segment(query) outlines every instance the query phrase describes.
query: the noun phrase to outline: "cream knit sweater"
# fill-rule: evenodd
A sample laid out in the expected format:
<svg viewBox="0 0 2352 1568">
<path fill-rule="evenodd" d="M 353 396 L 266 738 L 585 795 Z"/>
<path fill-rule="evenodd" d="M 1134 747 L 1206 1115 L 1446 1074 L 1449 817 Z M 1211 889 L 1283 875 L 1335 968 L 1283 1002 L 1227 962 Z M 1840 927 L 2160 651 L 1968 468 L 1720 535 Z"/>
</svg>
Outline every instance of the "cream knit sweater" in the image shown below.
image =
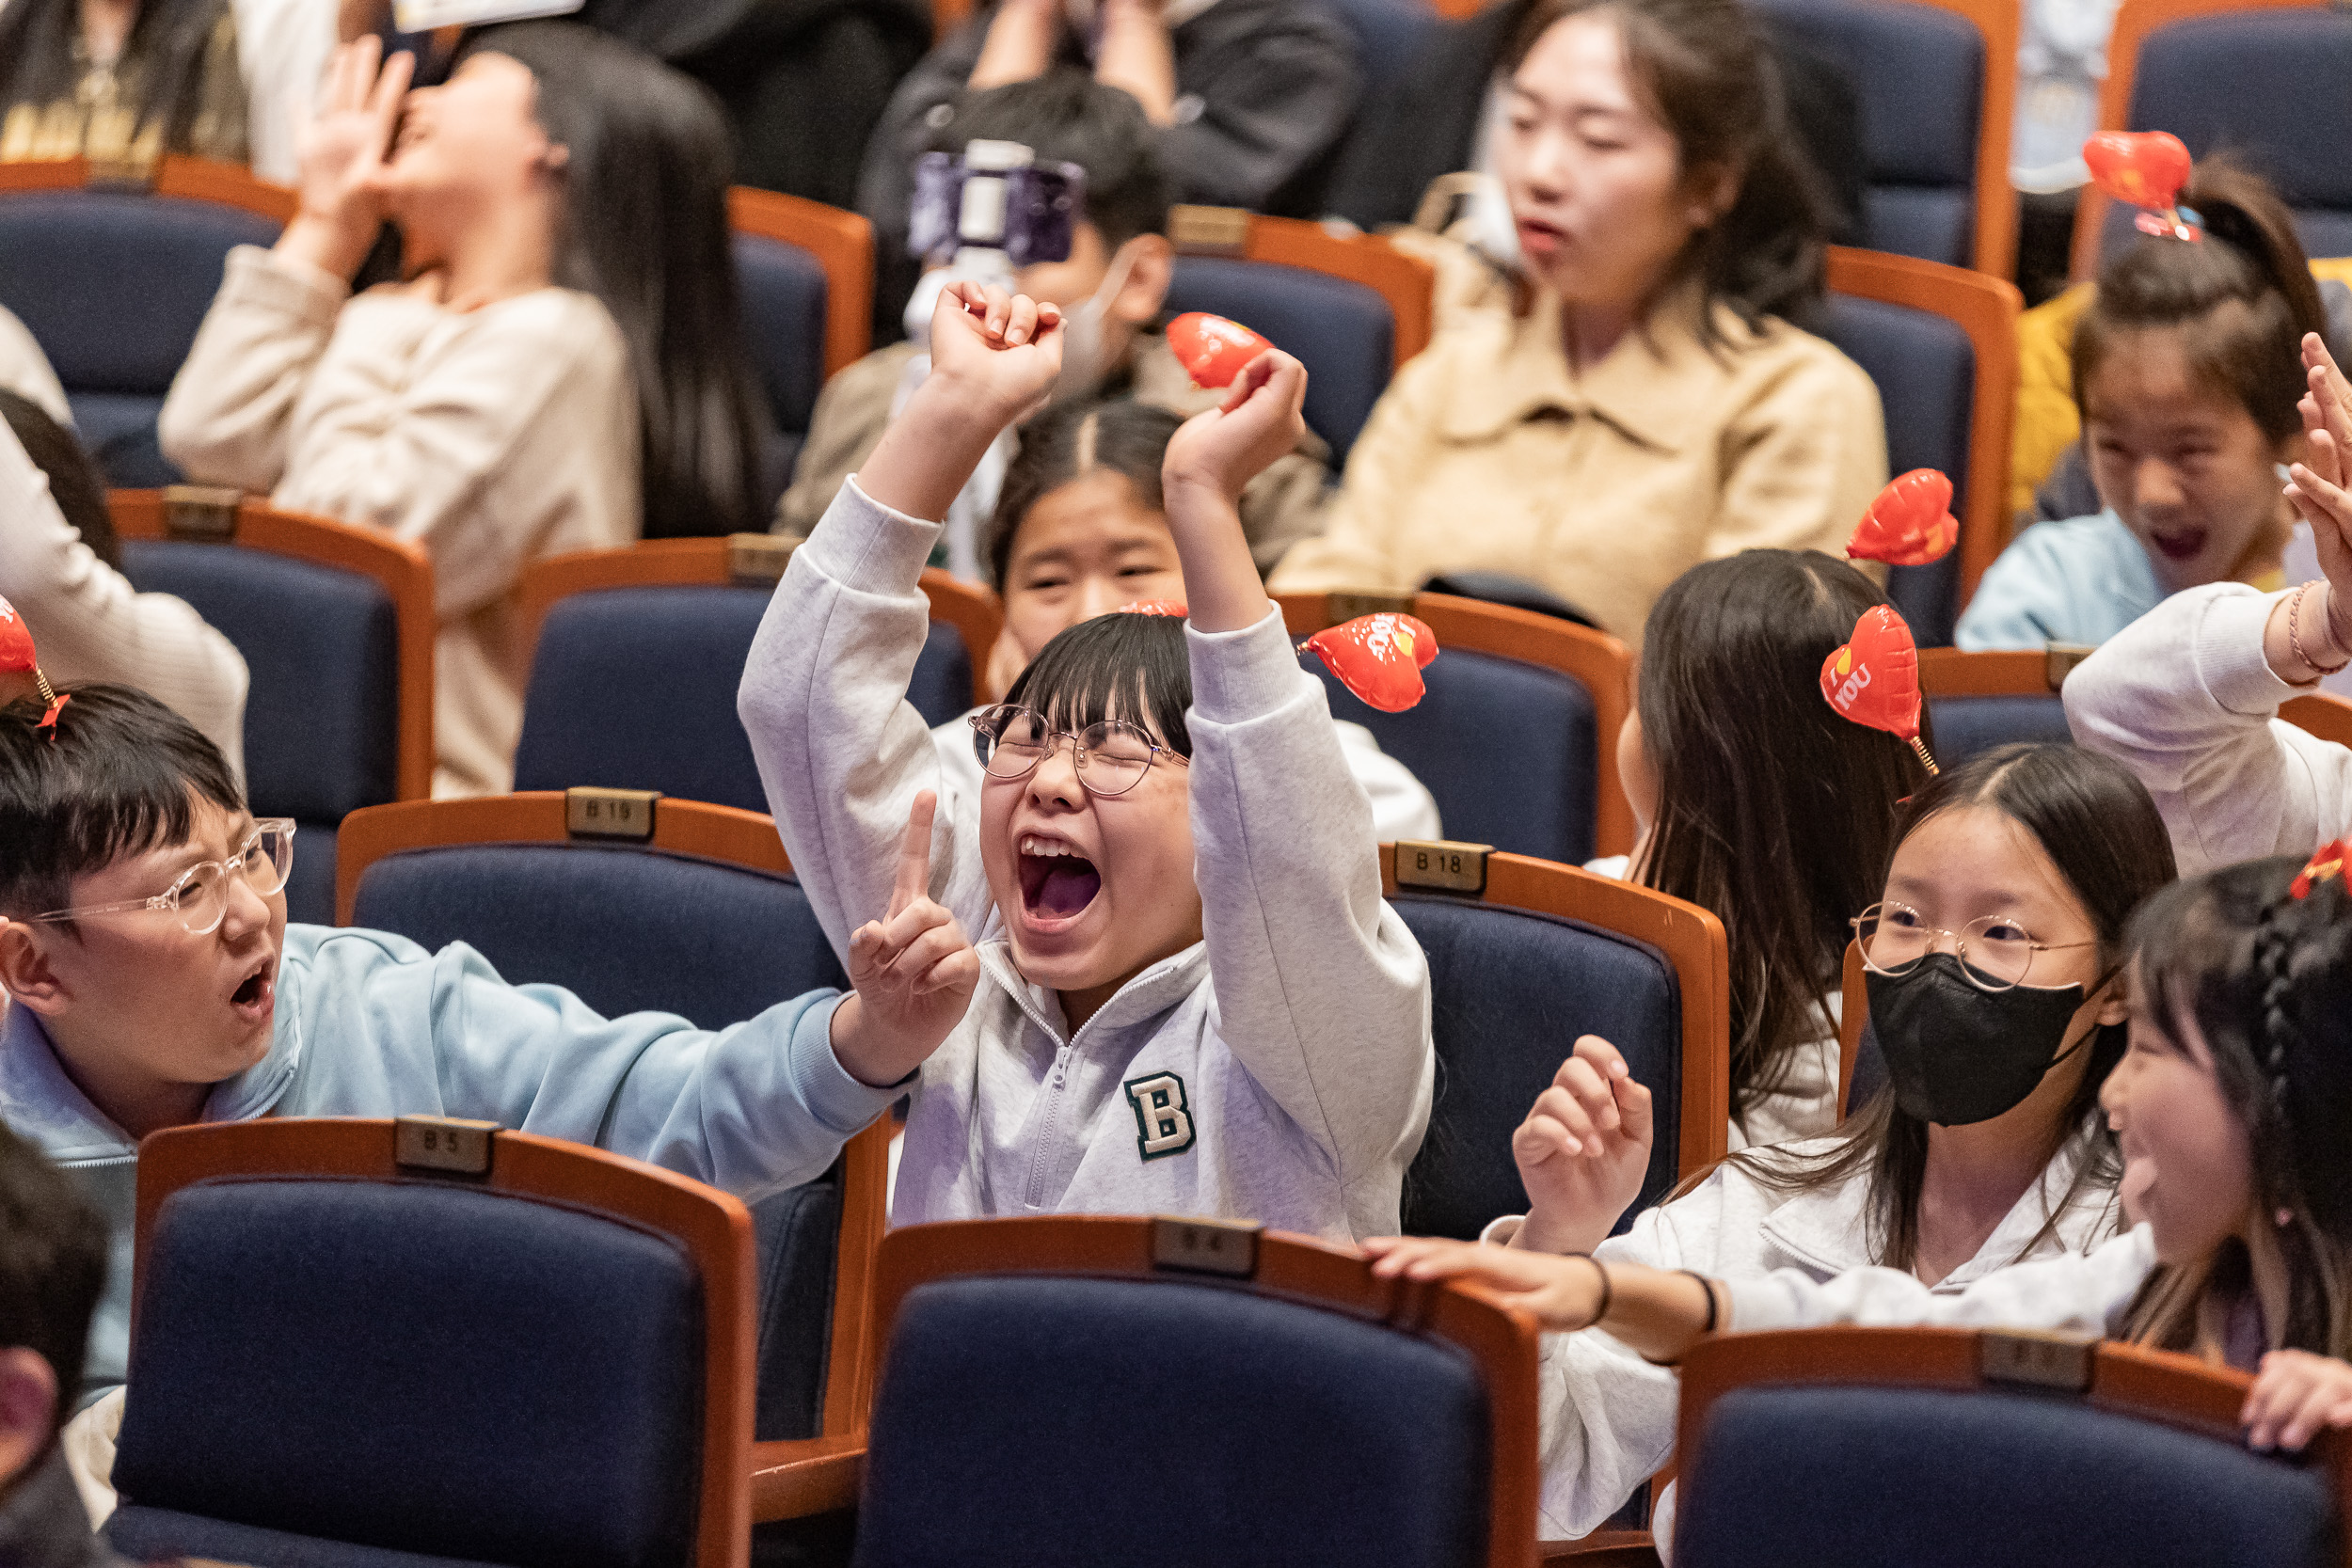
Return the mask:
<svg viewBox="0 0 2352 1568">
<path fill-rule="evenodd" d="M 240 246 L 160 416 L 163 450 L 194 479 L 271 494 L 275 505 L 376 526 L 422 544 L 434 558 L 437 608 L 436 797 L 501 793 L 510 788 L 527 667 L 511 596 L 524 564 L 548 554 L 632 544 L 641 530 L 636 400 L 622 337 L 603 306 L 589 294 L 549 286 L 470 311 L 455 311 L 396 285 L 352 296 L 342 279 L 258 248 Z"/>
</svg>

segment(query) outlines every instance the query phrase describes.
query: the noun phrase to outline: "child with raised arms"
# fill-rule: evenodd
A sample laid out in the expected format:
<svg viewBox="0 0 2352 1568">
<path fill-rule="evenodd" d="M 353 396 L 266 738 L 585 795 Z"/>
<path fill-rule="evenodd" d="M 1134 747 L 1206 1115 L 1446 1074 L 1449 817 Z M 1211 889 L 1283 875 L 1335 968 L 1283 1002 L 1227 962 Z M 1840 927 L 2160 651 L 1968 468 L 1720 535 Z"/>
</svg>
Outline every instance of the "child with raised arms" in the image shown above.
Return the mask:
<svg viewBox="0 0 2352 1568">
<path fill-rule="evenodd" d="M 914 1085 L 893 1215 L 897 1223 L 1057 1211 L 1234 1216 L 1344 1241 L 1394 1228 L 1404 1174 L 1426 1126 L 1435 1069 L 1426 959 L 1382 894 L 1369 805 L 1350 774 L 1319 683 L 1304 673 L 1254 567 L 1234 505 L 1244 484 L 1296 443 L 1306 373 L 1294 358 L 1272 351 L 1245 370 L 1221 406 L 1193 418 L 1168 444 L 1161 487 L 1191 612 L 1099 615 L 1056 635 L 973 729 L 983 775 L 977 794 L 948 777 L 905 690 L 929 625 L 919 577 L 948 505 L 998 431 L 1047 395 L 1059 370 L 1059 311 L 966 282 L 946 291 L 932 324 L 933 371 L 790 564 L 754 646 L 739 703 L 787 848 L 835 949 L 855 960 L 890 896 L 889 847 L 917 792 L 940 794 L 930 895 L 977 932 L 982 981 L 968 1016 Z"/>
</svg>

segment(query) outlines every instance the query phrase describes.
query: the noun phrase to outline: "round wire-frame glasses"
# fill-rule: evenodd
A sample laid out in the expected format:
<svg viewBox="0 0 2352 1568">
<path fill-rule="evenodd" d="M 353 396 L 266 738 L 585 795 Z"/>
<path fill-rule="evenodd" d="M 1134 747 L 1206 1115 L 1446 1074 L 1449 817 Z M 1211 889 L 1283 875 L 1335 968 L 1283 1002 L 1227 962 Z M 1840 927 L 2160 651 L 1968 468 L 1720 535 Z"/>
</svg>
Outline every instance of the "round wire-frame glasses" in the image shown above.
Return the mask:
<svg viewBox="0 0 2352 1568">
<path fill-rule="evenodd" d="M 257 818 L 253 831 L 239 850 L 226 861 L 207 861 L 189 867 L 164 892 L 151 897 L 62 910 L 27 917 L 25 924 L 55 923 L 112 914 L 148 911 L 174 912 L 190 934 L 208 935 L 226 920 L 228 877 L 232 869 L 240 871 L 250 888 L 264 898 L 282 891 L 289 872 L 295 824 L 292 818 Z"/>
<path fill-rule="evenodd" d="M 1027 777 L 1068 738 L 1073 746 L 1076 775 L 1090 794 L 1115 797 L 1134 788 L 1162 755 L 1188 767 L 1188 758 L 1154 741 L 1147 730 L 1125 721 L 1099 721 L 1075 733 L 1053 731 L 1037 711 L 1013 705 L 995 705 L 971 716 L 976 754 L 988 777 L 1009 781 Z"/>
<path fill-rule="evenodd" d="M 2095 941 L 2051 944 L 2038 942 L 2011 916 L 1983 916 L 1957 931 L 1930 926 L 1914 908 L 1892 899 L 1877 902 L 1851 921 L 1867 970 L 1895 978 L 1912 972 L 1936 946 L 1939 939 L 1949 938 L 1964 976 L 1980 990 L 1994 993 L 2024 984 L 2039 953 L 2097 945 Z"/>
</svg>

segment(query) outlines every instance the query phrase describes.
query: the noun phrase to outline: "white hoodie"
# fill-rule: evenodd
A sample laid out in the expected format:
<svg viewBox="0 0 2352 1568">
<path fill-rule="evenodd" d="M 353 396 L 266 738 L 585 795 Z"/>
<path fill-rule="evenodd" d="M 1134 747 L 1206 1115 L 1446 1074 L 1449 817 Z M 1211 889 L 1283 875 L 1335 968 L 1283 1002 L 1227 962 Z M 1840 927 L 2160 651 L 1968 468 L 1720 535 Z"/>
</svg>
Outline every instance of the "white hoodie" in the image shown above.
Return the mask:
<svg viewBox="0 0 2352 1568">
<path fill-rule="evenodd" d="M 2152 795 L 2171 837 L 2183 878 L 2238 862 L 2279 854 L 2303 855 L 2352 828 L 2352 752 L 2277 719 L 2280 704 L 2315 688 L 2291 686 L 2270 670 L 2264 653 L 2264 629 L 2278 597 L 2235 583 L 2218 583 L 2176 594 L 2104 644 L 2068 677 L 2062 694 L 2069 723 L 2078 743 L 2118 758 L 2137 775 Z"/>
<path fill-rule="evenodd" d="M 1053 991 L 1025 983 L 1017 971 L 981 865 L 978 796 L 947 771 L 905 692 L 930 621 L 918 577 L 941 529 L 874 503 L 850 481 L 791 562 L 753 645 L 738 705 L 787 850 L 835 951 L 890 901 L 898 843 L 917 791 L 938 791 L 931 894 L 977 935 L 983 974 L 967 1019 L 919 1071 L 893 1206 L 894 1224 L 1038 1212 L 1155 1212 L 1240 1218 L 1343 1242 L 1397 1228 L 1402 1179 L 1426 1128 L 1435 1071 L 1427 962 L 1408 929 L 1382 897 L 1367 799 L 1349 775 L 1320 684 L 1300 670 L 1278 613 L 1241 632 L 1187 634 L 1192 670 L 1190 808 L 1205 940 L 1142 971 L 1073 1035 Z"/>
<path fill-rule="evenodd" d="M 1865 1230 L 1869 1171 L 1861 1171 L 1834 1185 L 1792 1194 L 1767 1187 L 1735 1163 L 1724 1164 L 1692 1193 L 1641 1213 L 1626 1234 L 1604 1241 L 1594 1251 L 1599 1260 L 1690 1270 L 1729 1281 L 1798 1280 L 1809 1285 L 1850 1277 L 1851 1270 L 1909 1284 L 1908 1297 L 1942 1305 L 2023 1259 L 2053 1259 L 2089 1252 L 2117 1227 L 2113 1187 L 2095 1182 L 2058 1213 L 2048 1236 L 2040 1233 L 2068 1191 L 2096 1132 L 2086 1130 L 2064 1147 L 1971 1258 L 1931 1287 L 1898 1271 L 1874 1267 Z M 1538 1368 L 1541 1460 L 1540 1532 L 1544 1539 L 1578 1538 L 1600 1527 L 1673 1455 L 1680 1387 L 1675 1369 L 1650 1363 L 1604 1332 L 1545 1335 Z M 1836 1139 L 1785 1145 L 1778 1152 L 1800 1157 L 1836 1148 Z M 1513 1216 L 1489 1225 L 1483 1240 L 1507 1243 L 1520 1221 Z M 1760 1296 L 1741 1308 L 1764 1315 L 1772 1301 Z M 1787 1325 L 1740 1319 L 1742 1328 Z"/>
</svg>

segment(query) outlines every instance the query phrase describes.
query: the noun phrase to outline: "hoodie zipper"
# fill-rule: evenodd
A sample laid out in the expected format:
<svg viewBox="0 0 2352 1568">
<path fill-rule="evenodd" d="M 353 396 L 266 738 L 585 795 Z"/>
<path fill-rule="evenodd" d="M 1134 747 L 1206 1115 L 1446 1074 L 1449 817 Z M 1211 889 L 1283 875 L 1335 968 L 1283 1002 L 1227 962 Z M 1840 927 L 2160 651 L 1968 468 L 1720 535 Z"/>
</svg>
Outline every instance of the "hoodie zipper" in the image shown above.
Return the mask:
<svg viewBox="0 0 2352 1568">
<path fill-rule="evenodd" d="M 1074 1042 L 1066 1041 L 1059 1044 L 1046 1089 L 1047 1098 L 1043 1117 L 1034 1141 L 1028 1179 L 1023 1196 L 1023 1208 L 1033 1211 L 1040 1207 L 1048 1150 L 1055 1147 L 1060 1110 L 1070 1065 L 1074 1053 Z"/>
</svg>

